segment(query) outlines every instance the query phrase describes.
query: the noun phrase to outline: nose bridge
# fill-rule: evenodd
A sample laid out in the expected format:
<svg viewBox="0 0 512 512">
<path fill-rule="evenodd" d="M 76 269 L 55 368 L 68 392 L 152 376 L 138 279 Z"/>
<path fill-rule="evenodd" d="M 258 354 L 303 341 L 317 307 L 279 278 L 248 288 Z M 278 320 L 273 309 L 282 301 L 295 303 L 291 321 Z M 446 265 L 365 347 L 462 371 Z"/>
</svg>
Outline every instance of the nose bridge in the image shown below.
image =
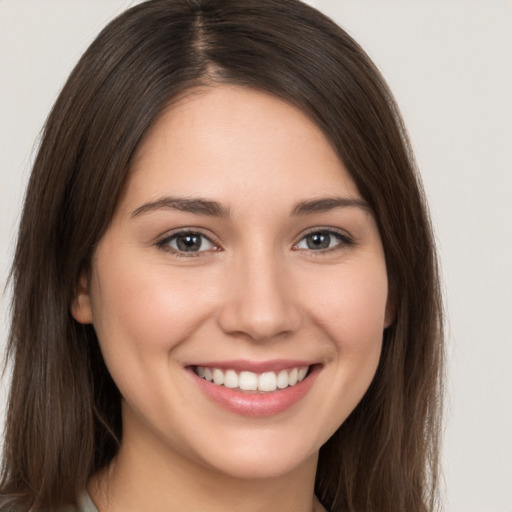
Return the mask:
<svg viewBox="0 0 512 512">
<path fill-rule="evenodd" d="M 293 332 L 298 326 L 300 319 L 299 311 L 294 303 L 290 293 L 291 277 L 282 259 L 271 247 L 261 246 L 257 248 L 253 246 L 252 250 L 240 252 L 234 259 L 229 280 L 229 290 L 226 297 L 221 314 L 221 326 L 226 332 L 243 334 L 254 340 L 265 340 L 280 335 Z"/>
</svg>

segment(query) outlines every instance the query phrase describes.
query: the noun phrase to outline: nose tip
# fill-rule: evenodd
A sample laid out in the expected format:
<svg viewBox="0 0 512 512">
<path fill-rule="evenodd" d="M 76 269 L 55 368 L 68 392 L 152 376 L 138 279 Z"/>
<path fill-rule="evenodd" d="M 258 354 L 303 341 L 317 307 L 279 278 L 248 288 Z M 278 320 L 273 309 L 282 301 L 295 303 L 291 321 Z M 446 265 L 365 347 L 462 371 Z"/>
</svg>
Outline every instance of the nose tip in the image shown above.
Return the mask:
<svg viewBox="0 0 512 512">
<path fill-rule="evenodd" d="M 223 331 L 232 335 L 247 337 L 254 341 L 263 341 L 290 334 L 297 330 L 300 324 L 300 313 L 291 293 L 291 289 L 284 273 L 278 273 L 267 264 L 264 268 L 260 267 L 252 271 L 246 266 L 243 272 L 233 276 L 219 316 L 219 323 Z"/>
</svg>

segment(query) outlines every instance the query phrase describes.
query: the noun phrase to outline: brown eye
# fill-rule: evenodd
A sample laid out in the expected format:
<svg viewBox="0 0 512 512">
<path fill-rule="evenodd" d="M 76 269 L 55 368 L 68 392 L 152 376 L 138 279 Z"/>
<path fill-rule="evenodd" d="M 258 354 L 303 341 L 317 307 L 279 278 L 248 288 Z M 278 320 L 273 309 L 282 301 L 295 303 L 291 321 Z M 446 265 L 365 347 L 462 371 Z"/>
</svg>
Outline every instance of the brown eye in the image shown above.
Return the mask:
<svg viewBox="0 0 512 512">
<path fill-rule="evenodd" d="M 215 246 L 213 242 L 203 234 L 196 232 L 181 232 L 173 235 L 160 242 L 158 245 L 165 249 L 180 253 L 198 253 L 215 249 Z"/>
<path fill-rule="evenodd" d="M 296 246 L 297 249 L 319 251 L 333 249 L 337 248 L 339 246 L 345 246 L 351 244 L 352 242 L 348 237 L 333 231 L 324 230 L 320 231 L 310 232 L 300 240 Z"/>
<path fill-rule="evenodd" d="M 314 233 L 305 237 L 306 244 L 309 249 L 328 249 L 331 245 L 331 235 L 327 233 Z"/>
<path fill-rule="evenodd" d="M 197 234 L 185 234 L 176 236 L 176 244 L 177 248 L 181 251 L 188 252 L 195 252 L 200 250 L 202 245 L 203 245 L 202 236 Z"/>
</svg>

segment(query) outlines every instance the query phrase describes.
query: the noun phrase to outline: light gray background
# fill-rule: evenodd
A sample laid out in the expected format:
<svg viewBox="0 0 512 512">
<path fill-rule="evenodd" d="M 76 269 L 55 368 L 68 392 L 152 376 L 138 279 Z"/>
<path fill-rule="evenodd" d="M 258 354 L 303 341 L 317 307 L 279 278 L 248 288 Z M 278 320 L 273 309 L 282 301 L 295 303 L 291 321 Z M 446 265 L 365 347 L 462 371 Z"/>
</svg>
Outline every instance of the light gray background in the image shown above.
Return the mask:
<svg viewBox="0 0 512 512">
<path fill-rule="evenodd" d="M 512 512 L 512 200 L 512 1 L 506 0 L 319 0 L 309 2 L 335 19 L 359 41 L 382 70 L 398 100 L 408 126 L 429 197 L 441 255 L 449 321 L 448 330 L 449 379 L 444 456 L 446 512 Z M 0 286 L 5 285 L 24 189 L 39 131 L 59 90 L 79 56 L 106 22 L 135 2 L 119 0 L 0 0 Z M 6 342 L 8 293 L 0 301 L 0 348 Z M 1 410 L 6 398 L 5 382 L 0 393 Z"/>
</svg>

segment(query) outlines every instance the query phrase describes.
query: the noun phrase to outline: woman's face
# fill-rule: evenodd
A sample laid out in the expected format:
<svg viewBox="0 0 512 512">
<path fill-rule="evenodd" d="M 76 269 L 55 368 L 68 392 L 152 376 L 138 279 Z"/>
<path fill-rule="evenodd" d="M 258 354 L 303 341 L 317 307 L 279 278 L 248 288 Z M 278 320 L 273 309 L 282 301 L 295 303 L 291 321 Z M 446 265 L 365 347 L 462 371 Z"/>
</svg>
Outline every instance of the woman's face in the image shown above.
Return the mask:
<svg viewBox="0 0 512 512">
<path fill-rule="evenodd" d="M 377 226 L 351 178 L 322 132 L 298 109 L 272 95 L 241 87 L 223 85 L 195 90 L 171 106 L 154 125 L 138 150 L 132 170 L 110 226 L 96 248 L 89 278 L 82 278 L 72 311 L 77 320 L 94 324 L 107 366 L 123 397 L 123 447 L 138 451 L 140 456 L 187 464 L 245 478 L 275 477 L 316 462 L 317 452 L 357 405 L 371 382 L 378 364 L 383 332 L 391 318 L 385 260 Z"/>
</svg>

